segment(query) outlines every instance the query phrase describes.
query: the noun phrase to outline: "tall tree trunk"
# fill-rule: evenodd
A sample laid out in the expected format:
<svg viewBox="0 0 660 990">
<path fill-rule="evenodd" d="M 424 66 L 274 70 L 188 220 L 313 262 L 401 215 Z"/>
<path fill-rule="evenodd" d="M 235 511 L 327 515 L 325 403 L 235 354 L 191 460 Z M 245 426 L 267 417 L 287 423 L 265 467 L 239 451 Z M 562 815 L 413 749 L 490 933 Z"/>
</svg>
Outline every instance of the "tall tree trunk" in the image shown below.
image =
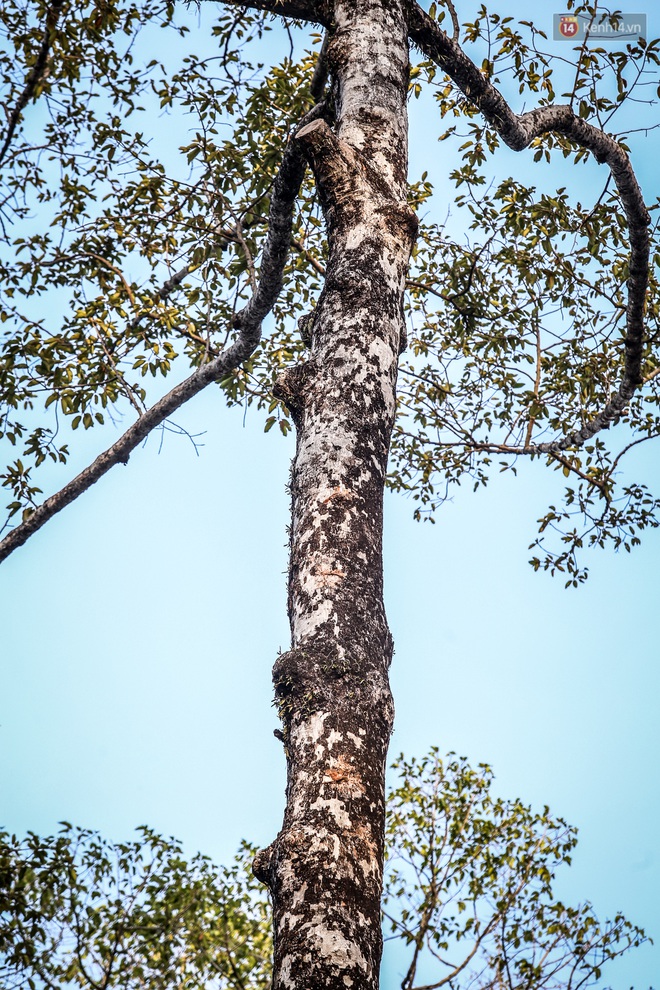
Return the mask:
<svg viewBox="0 0 660 990">
<path fill-rule="evenodd" d="M 417 219 L 406 203 L 408 45 L 403 0 L 339 0 L 334 7 L 334 28 L 328 54 L 334 84 L 335 126 L 316 119 L 297 133 L 312 166 L 326 217 L 329 251 L 326 282 L 316 310 L 309 319 L 310 357 L 282 377 L 278 390 L 292 412 L 297 431 L 297 449 L 292 471 L 292 515 L 289 602 L 293 647 L 275 663 L 274 680 L 287 759 L 287 802 L 283 827 L 274 843 L 256 857 L 255 872 L 271 889 L 274 909 L 276 990 L 322 990 L 328 988 L 377 989 L 382 945 L 380 919 L 383 855 L 385 762 L 394 713 L 387 674 L 393 650 L 383 604 L 382 557 L 382 516 L 384 481 L 394 412 L 398 355 L 403 335 L 403 289 Z"/>
</svg>

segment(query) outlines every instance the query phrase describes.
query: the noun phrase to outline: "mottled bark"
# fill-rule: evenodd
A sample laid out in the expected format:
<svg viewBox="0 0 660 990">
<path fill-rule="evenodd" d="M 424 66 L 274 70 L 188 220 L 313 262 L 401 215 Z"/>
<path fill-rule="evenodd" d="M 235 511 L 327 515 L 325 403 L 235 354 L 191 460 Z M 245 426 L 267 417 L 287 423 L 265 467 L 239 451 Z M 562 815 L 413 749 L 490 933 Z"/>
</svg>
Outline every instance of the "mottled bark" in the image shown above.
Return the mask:
<svg viewBox="0 0 660 990">
<path fill-rule="evenodd" d="M 397 361 L 403 330 L 402 306 L 405 277 L 417 222 L 406 202 L 408 51 L 403 5 L 399 0 L 356 0 L 336 3 L 328 56 L 335 87 L 336 126 L 318 120 L 302 127 L 296 135 L 312 166 L 324 208 L 329 240 L 327 275 L 320 301 L 307 326 L 311 348 L 308 360 L 284 374 L 278 386 L 297 426 L 297 449 L 292 472 L 292 519 L 289 597 L 292 649 L 276 660 L 274 678 L 287 760 L 287 803 L 283 827 L 275 842 L 257 857 L 254 871 L 271 889 L 275 912 L 275 990 L 376 989 L 381 952 L 380 901 L 382 881 L 384 814 L 384 767 L 394 711 L 387 677 L 393 647 L 383 607 L 382 558 L 382 508 L 385 473 L 394 414 Z"/>
</svg>

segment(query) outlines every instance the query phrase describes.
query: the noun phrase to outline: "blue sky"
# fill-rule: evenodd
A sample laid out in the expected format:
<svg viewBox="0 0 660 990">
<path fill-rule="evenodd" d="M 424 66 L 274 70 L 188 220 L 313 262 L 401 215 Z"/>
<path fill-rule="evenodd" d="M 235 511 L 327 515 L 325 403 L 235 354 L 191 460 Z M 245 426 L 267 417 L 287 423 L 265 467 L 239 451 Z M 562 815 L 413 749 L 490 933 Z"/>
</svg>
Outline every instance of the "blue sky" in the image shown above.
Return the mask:
<svg viewBox="0 0 660 990">
<path fill-rule="evenodd" d="M 175 417 L 192 433 L 206 432 L 198 457 L 189 441 L 168 433 L 160 451 L 158 435 L 64 512 L 0 567 L 3 689 L 0 705 L 0 824 L 15 831 L 51 832 L 63 818 L 121 840 L 143 822 L 221 860 L 230 857 L 241 838 L 268 844 L 280 826 L 284 796 L 284 763 L 271 696 L 270 667 L 288 641 L 285 601 L 287 498 L 285 486 L 294 441 L 263 433 L 259 416 L 225 409 L 218 389 L 209 389 Z M 634 554 L 592 553 L 590 581 L 575 591 L 529 568 L 527 547 L 548 501 L 548 473 L 536 464 L 523 467 L 518 478 L 498 475 L 486 491 L 459 490 L 433 526 L 414 523 L 412 503 L 396 495 L 386 498 L 385 597 L 396 646 L 392 675 L 398 719 L 390 753 L 423 754 L 432 744 L 493 765 L 498 793 L 549 808 L 581 829 L 574 867 L 557 878 L 558 891 L 569 900 L 591 899 L 602 917 L 620 910 L 660 939 L 658 825 L 660 817 L 657 618 L 660 533 L 651 532 Z M 637 952 L 609 974 L 614 990 L 646 990 L 660 971 L 660 942 Z M 637 149 L 648 199 L 657 169 L 657 145 Z M 640 458 L 644 479 L 660 488 L 656 449 Z M 414 135 L 413 165 L 440 152 Z M 383 990 L 399 986 L 398 960 L 386 960 Z M 75 469 L 63 470 L 62 484 Z"/>
</svg>

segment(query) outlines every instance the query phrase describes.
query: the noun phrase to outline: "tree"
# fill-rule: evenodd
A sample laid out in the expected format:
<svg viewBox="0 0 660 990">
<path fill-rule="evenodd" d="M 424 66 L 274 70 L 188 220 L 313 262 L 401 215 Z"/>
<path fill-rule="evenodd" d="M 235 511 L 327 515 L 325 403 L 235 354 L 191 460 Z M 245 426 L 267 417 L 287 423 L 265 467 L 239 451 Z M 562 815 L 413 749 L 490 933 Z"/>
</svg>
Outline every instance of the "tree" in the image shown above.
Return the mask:
<svg viewBox="0 0 660 990">
<path fill-rule="evenodd" d="M 33 202 L 52 212 L 58 239 L 40 228 L 15 241 L 18 260 L 5 265 L 4 434 L 24 450 L 3 475 L 20 522 L 1 544 L 5 556 L 133 449 L 191 395 L 218 380 L 231 403 L 243 397 L 270 410 L 266 425 L 296 426 L 289 583 L 292 648 L 276 660 L 274 679 L 288 769 L 287 809 L 281 834 L 255 861 L 255 872 L 270 888 L 274 905 L 276 986 L 376 986 L 381 947 L 379 919 L 383 847 L 384 767 L 393 714 L 387 674 L 393 649 L 382 602 L 382 496 L 393 428 L 393 487 L 414 488 L 424 513 L 437 505 L 436 489 L 471 473 L 480 484 L 494 455 L 540 457 L 577 479 L 564 511 L 551 506 L 541 532 L 567 521 L 566 546 L 534 559 L 534 567 L 567 568 L 573 584 L 584 576 L 574 557 L 586 536 L 569 526 L 575 506 L 590 520 L 592 542 L 636 543 L 638 529 L 655 524 L 656 503 L 639 484 L 624 486 L 620 503 L 612 490 L 621 455 L 606 452 L 600 431 L 619 419 L 640 433 L 623 448 L 658 433 L 656 416 L 643 412 L 638 388 L 645 380 L 651 405 L 655 404 L 654 300 L 647 305 L 651 332 L 643 336 L 649 253 L 648 214 L 624 147 L 585 117 L 604 123 L 658 55 L 656 44 L 631 46 L 623 53 L 579 49 L 567 104 L 555 106 L 552 67 L 533 28 L 529 44 L 500 16 L 481 13 L 467 28 L 468 41 L 495 34 L 494 47 L 479 70 L 431 13 L 408 3 L 256 4 L 327 31 L 315 68 L 310 53 L 254 82 L 240 47 L 264 30 L 263 15 L 241 8 L 221 16 L 213 31 L 222 47 L 223 75 L 217 79 L 210 59 L 192 59 L 170 76 L 157 61 L 134 63 L 133 37 L 143 24 L 174 25 L 170 6 L 95 6 L 62 20 L 63 5 L 52 4 L 37 25 L 18 7 L 2 15 L 12 48 L 2 69 L 13 90 L 2 153 L 7 171 L 7 218 L 29 220 Z M 441 113 L 467 117 L 468 137 L 454 182 L 467 189 L 476 229 L 488 235 L 466 248 L 448 244 L 438 224 L 424 228 L 412 271 L 408 264 L 429 184 L 406 185 L 409 39 L 425 54 L 412 79 L 436 86 Z M 538 158 L 592 156 L 607 166 L 616 186 L 592 210 L 571 203 L 565 189 L 547 198 L 511 179 L 478 198 L 482 167 L 501 140 L 516 151 L 534 144 Z M 139 414 L 133 426 L 73 481 L 37 507 L 33 469 L 69 456 L 56 428 L 33 422 L 30 411 L 43 395 L 49 413 L 88 430 L 123 398 Z M 192 177 L 168 176 L 142 132 L 127 125 L 151 89 L 165 108 L 177 101 L 198 118 L 198 133 L 184 149 Z M 401 415 L 395 427 L 397 363 L 404 343 L 404 292 L 407 281 L 418 321 L 401 393 Z M 142 378 L 179 368 L 177 346 L 197 370 L 149 407 Z M 540 107 L 518 118 L 494 86 L 507 72 L 516 86 L 542 92 Z M 49 109 L 42 137 L 13 146 L 24 110 L 37 96 Z M 46 291 L 53 307 L 75 279 L 61 332 L 50 332 L 34 299 Z M 62 173 L 54 193 L 39 162 L 45 145 L 55 152 Z M 278 327 L 267 347 L 259 348 L 262 321 L 274 306 Z M 237 121 L 232 141 L 216 139 L 225 112 Z M 438 296 L 451 312 L 428 312 L 428 299 Z M 575 323 L 568 328 L 551 312 L 559 306 Z M 221 350 L 218 327 L 237 332 Z M 175 260 L 160 282 L 156 272 L 164 258 Z M 601 88 L 607 71 L 617 84 L 615 94 Z M 625 322 L 620 341 L 610 339 L 612 327 Z M 301 313 L 297 339 L 289 320 Z M 115 39 L 128 37 L 124 59 Z M 315 180 L 304 179 L 308 160 Z"/>
<path fill-rule="evenodd" d="M 58 836 L 43 838 L 31 833 L 23 841 L 3 833 L 0 851 L 0 970 L 5 988 L 100 987 L 147 988 L 196 987 L 266 988 L 271 982 L 271 944 L 267 898 L 248 867 L 255 850 L 244 844 L 230 867 L 217 867 L 199 853 L 187 862 L 179 843 L 141 827 L 135 841 L 111 844 L 96 833 L 64 824 Z"/>
<path fill-rule="evenodd" d="M 598 982 L 605 964 L 645 940 L 643 932 L 619 916 L 601 926 L 588 903 L 572 909 L 555 898 L 551 884 L 557 867 L 569 863 L 577 841 L 575 830 L 545 810 L 539 815 L 520 802 L 491 797 L 492 772 L 484 764 L 475 769 L 452 754 L 445 763 L 434 749 L 420 761 L 398 761 L 399 781 L 388 797 L 387 866 L 385 877 L 385 936 L 397 940 L 408 965 L 402 988 L 422 987 L 420 976 L 425 964 L 431 974 L 426 990 L 443 986 L 515 989 L 529 986 L 568 990 Z M 95 833 L 65 825 L 59 835 L 47 838 L 0 835 L 0 970 L 6 990 L 67 986 L 159 990 L 174 986 L 257 990 L 270 984 L 271 951 L 269 906 L 264 889 L 251 877 L 250 862 L 255 850 L 244 843 L 230 868 L 219 868 L 201 854 L 186 862 L 179 843 L 142 828 L 136 841 L 111 845 Z"/>
</svg>

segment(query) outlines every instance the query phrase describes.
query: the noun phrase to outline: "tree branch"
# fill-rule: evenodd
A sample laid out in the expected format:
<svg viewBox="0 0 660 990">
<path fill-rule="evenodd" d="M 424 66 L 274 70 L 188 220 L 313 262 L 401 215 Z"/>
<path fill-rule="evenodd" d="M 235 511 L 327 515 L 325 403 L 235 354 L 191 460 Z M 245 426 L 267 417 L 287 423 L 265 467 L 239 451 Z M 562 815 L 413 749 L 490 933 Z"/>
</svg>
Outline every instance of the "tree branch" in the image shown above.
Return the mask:
<svg viewBox="0 0 660 990">
<path fill-rule="evenodd" d="M 128 462 L 131 452 L 158 426 L 187 401 L 211 383 L 227 375 L 251 355 L 260 342 L 262 322 L 274 305 L 282 288 L 284 270 L 292 237 L 294 205 L 303 179 L 306 165 L 302 150 L 296 141 L 290 141 L 284 153 L 280 169 L 273 185 L 269 217 L 269 226 L 262 257 L 258 282 L 252 296 L 243 310 L 234 317 L 234 325 L 239 331 L 238 338 L 213 359 L 198 368 L 184 381 L 175 387 L 148 410 L 112 445 L 58 492 L 47 499 L 0 542 L 0 563 L 51 518 L 94 484 L 115 464 Z M 318 118 L 326 108 L 322 102 L 307 113 L 301 122 L 302 126 Z M 187 266 L 170 279 L 166 295 L 184 278 L 188 271 Z"/>
<path fill-rule="evenodd" d="M 591 476 L 584 472 L 564 456 L 556 452 L 552 452 L 550 456 L 568 470 L 574 473 L 590 485 L 598 488 L 608 507 L 612 500 L 609 494 L 606 483 L 604 480 Z M 613 472 L 609 471 L 610 477 Z"/>
<path fill-rule="evenodd" d="M 512 150 L 522 151 L 535 139 L 552 132 L 562 135 L 593 154 L 597 161 L 608 165 L 617 186 L 629 227 L 630 251 L 624 370 L 618 392 L 597 414 L 576 430 L 558 440 L 547 443 L 525 446 L 523 453 L 551 453 L 578 446 L 619 420 L 636 389 L 642 382 L 641 368 L 644 338 L 644 309 L 649 270 L 649 215 L 627 153 L 613 138 L 576 115 L 569 105 L 544 106 L 520 115 L 515 114 L 501 94 L 453 40 L 414 2 L 410 8 L 409 37 L 424 53 L 441 67 Z"/>
<path fill-rule="evenodd" d="M 328 27 L 331 21 L 331 15 L 323 0 L 248 0 L 225 0 L 227 6 L 262 10 L 283 17 L 293 18 L 297 20 L 307 21 Z"/>
<path fill-rule="evenodd" d="M 8 116 L 7 130 L 0 152 L 0 163 L 3 161 L 12 139 L 22 111 L 30 100 L 35 94 L 37 87 L 44 77 L 51 45 L 55 28 L 63 6 L 64 0 L 54 0 L 47 11 L 42 44 L 35 62 L 27 76 L 25 85 L 13 109 Z"/>
</svg>

